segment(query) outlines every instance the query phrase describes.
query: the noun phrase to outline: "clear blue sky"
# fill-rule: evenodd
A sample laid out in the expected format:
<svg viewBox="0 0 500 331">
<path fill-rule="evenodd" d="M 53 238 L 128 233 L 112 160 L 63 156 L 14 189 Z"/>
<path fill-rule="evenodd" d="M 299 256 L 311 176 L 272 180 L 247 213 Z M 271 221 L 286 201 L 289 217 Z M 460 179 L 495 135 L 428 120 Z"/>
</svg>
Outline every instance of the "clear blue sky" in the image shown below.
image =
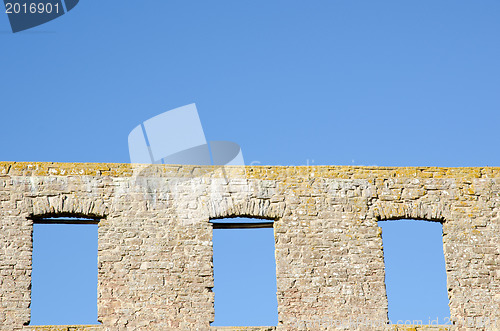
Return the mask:
<svg viewBox="0 0 500 331">
<path fill-rule="evenodd" d="M 259 1 L 172 1 L 168 0 L 132 1 L 81 1 L 72 11 L 53 21 L 28 31 L 12 34 L 6 14 L 0 15 L 0 103 L 2 128 L 0 132 L 0 161 L 129 162 L 127 135 L 137 124 L 169 109 L 196 102 L 208 140 L 228 140 L 240 143 L 247 164 L 300 165 L 457 166 L 499 166 L 500 120 L 500 2 L 494 0 L 404 1 Z M 42 246 L 60 236 L 45 234 L 39 232 Z M 384 226 L 384 246 L 388 251 L 391 224 Z M 416 263 L 429 270 L 440 265 L 438 261 L 431 265 L 424 260 Z M 400 287 L 410 289 L 417 280 L 407 280 Z M 446 316 L 445 310 L 433 315 Z"/>
</svg>

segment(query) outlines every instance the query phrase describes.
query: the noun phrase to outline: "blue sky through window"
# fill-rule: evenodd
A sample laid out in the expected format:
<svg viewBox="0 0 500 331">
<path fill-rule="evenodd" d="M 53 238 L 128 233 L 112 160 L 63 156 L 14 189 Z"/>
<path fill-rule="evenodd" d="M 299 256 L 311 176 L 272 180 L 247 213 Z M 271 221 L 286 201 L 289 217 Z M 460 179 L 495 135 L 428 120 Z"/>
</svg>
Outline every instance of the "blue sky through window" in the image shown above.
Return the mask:
<svg viewBox="0 0 500 331">
<path fill-rule="evenodd" d="M 221 326 L 272 326 L 277 325 L 278 319 L 276 289 L 276 274 L 274 228 L 265 228 L 263 229 L 213 229 L 214 268 L 215 319 L 212 325 Z M 255 219 L 240 219 L 225 219 L 216 221 L 245 222 L 255 222 Z"/>
<path fill-rule="evenodd" d="M 93 224 L 34 224 L 33 239 L 32 293 L 31 316 L 31 325 L 59 325 L 82 324 L 98 324 L 97 319 L 97 225 Z"/>
<path fill-rule="evenodd" d="M 383 221 L 377 222 L 382 229 L 386 281 L 386 289 L 388 298 L 389 320 L 394 324 L 411 324 L 420 324 L 416 320 L 423 324 L 450 324 L 450 314 L 446 278 L 446 272 L 443 248 L 442 223 L 417 220 L 397 220 L 395 221 Z"/>
</svg>

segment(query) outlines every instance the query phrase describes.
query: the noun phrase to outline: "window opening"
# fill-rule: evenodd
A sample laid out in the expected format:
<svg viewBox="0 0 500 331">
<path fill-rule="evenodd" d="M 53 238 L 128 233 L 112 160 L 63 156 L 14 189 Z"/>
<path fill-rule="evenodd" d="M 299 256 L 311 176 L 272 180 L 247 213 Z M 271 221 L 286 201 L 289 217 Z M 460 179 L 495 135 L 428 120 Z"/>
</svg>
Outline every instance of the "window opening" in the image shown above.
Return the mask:
<svg viewBox="0 0 500 331">
<path fill-rule="evenodd" d="M 417 220 L 392 220 L 378 222 L 382 230 L 385 270 L 385 279 L 388 302 L 389 319 L 392 324 L 420 324 L 425 325 L 436 324 L 447 324 L 450 320 L 450 314 L 446 278 L 446 272 L 443 248 L 443 237 L 442 224 L 438 222 Z"/>
<path fill-rule="evenodd" d="M 98 218 L 62 217 L 34 218 L 33 234 L 32 282 L 31 306 L 31 318 L 30 325 L 59 325 L 98 324 L 97 319 L 97 264 Z"/>
<path fill-rule="evenodd" d="M 222 326 L 274 326 L 278 323 L 275 250 L 275 244 L 273 224 L 272 220 L 241 218 L 211 220 L 213 227 L 213 246 L 215 313 L 215 320 L 211 325 Z"/>
</svg>

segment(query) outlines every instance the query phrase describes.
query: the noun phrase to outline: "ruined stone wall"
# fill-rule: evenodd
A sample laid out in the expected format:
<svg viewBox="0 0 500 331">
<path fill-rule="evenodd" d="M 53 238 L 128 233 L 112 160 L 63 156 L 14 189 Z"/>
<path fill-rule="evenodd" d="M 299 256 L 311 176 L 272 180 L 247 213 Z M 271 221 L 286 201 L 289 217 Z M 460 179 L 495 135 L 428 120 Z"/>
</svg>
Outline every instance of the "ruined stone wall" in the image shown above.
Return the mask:
<svg viewBox="0 0 500 331">
<path fill-rule="evenodd" d="M 274 220 L 279 330 L 304 329 L 313 321 L 326 321 L 313 329 L 334 328 L 335 323 L 363 318 L 380 326 L 359 326 L 359 330 L 386 330 L 387 302 L 384 280 L 384 266 L 381 233 L 376 221 L 405 218 L 443 222 L 443 238 L 451 316 L 456 330 L 494 330 L 500 327 L 490 324 L 484 327 L 478 319 L 500 320 L 500 168 L 403 168 L 322 166 L 304 167 L 218 167 L 112 164 L 25 163 L 2 162 L 0 169 L 0 330 L 21 330 L 30 320 L 30 292 L 33 219 L 46 216 L 86 216 L 99 218 L 98 243 L 98 318 L 105 330 L 156 329 L 208 330 L 214 317 L 211 219 L 225 217 L 256 217 Z"/>
</svg>

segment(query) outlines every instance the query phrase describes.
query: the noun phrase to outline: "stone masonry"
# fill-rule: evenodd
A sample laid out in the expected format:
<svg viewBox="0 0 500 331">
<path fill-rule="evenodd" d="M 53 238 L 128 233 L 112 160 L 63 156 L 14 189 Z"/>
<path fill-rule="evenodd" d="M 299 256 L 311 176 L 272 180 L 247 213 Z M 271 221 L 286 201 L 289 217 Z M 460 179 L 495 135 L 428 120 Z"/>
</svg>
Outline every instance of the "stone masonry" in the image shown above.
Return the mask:
<svg viewBox="0 0 500 331">
<path fill-rule="evenodd" d="M 386 325 L 388 318 L 382 239 L 378 220 L 417 219 L 440 222 L 443 226 L 443 241 L 452 324 L 450 330 L 500 330 L 500 168 L 439 168 L 417 167 L 405 168 L 341 166 L 283 167 L 268 166 L 226 167 L 124 164 L 81 164 L 0 162 L 0 330 L 37 329 L 29 326 L 30 316 L 32 236 L 33 223 L 43 217 L 88 217 L 98 219 L 98 319 L 102 324 L 87 329 L 118 330 L 209 330 L 214 316 L 212 253 L 212 219 L 227 217 L 255 217 L 274 221 L 279 330 L 313 329 L 394 330 L 398 327 Z M 60 327 L 61 331 L 80 328 Z M 366 321 L 354 325 L 348 321 Z"/>
</svg>

